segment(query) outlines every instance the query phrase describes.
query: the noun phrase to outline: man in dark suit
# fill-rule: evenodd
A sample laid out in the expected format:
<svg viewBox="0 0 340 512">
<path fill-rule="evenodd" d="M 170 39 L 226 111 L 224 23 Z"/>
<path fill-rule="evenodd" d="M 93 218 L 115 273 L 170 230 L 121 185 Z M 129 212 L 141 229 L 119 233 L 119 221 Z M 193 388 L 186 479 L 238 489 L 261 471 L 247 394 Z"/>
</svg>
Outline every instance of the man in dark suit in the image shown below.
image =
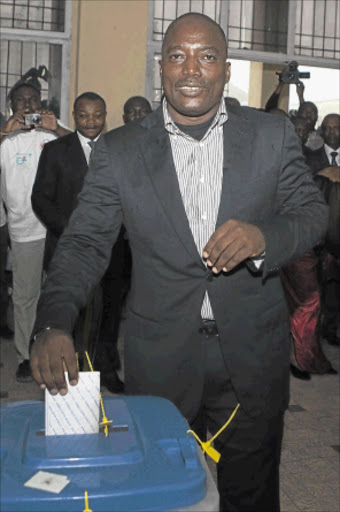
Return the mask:
<svg viewBox="0 0 340 512">
<path fill-rule="evenodd" d="M 106 105 L 103 98 L 94 92 L 85 92 L 75 99 L 73 113 L 76 131 L 55 141 L 57 144 L 46 144 L 41 155 L 31 198 L 34 211 L 47 228 L 47 232 L 44 257 L 44 267 L 47 272 L 59 238 L 64 230 L 77 203 L 77 197 L 82 188 L 88 165 L 93 144 L 98 141 L 106 121 Z M 95 356 L 95 368 L 101 371 L 101 384 L 113 392 L 122 392 L 124 386 L 117 373 L 120 363 L 117 347 L 118 329 L 113 331 L 110 326 L 119 324 L 121 291 L 123 283 L 113 280 L 116 286 L 112 292 L 113 282 L 111 275 L 116 266 L 123 268 L 124 258 L 124 241 L 122 233 L 113 248 L 109 265 L 101 282 L 102 287 L 95 287 L 87 308 L 82 309 L 74 330 L 79 358 L 83 360 L 83 347 L 87 348 L 91 356 Z M 110 337 L 110 344 L 106 341 Z"/>
<path fill-rule="evenodd" d="M 71 385 L 76 385 L 78 379 L 71 333 L 78 306 L 85 304 L 89 291 L 102 274 L 123 219 L 129 238 L 133 260 L 131 293 L 125 335 L 125 380 L 128 393 L 159 395 L 170 399 L 177 405 L 199 435 L 204 436 L 207 426 L 212 435 L 224 424 L 238 402 L 241 406 L 229 427 L 215 440 L 215 447 L 222 453 L 217 469 L 222 511 L 279 511 L 279 464 L 284 412 L 289 400 L 289 341 L 287 309 L 278 273 L 279 267 L 306 252 L 323 235 L 327 225 L 327 208 L 303 160 L 299 142 L 290 121 L 243 107 L 226 109 L 222 91 L 230 76 L 225 37 L 219 25 L 205 15 L 191 13 L 180 17 L 169 26 L 163 41 L 161 71 L 165 97 L 161 106 L 142 121 L 130 123 L 103 136 L 96 147 L 79 203 L 61 240 L 40 300 L 31 357 L 33 375 L 39 385 L 54 394 L 67 394 L 62 361 L 67 365 Z"/>
<path fill-rule="evenodd" d="M 324 140 L 324 143 L 322 147 L 314 151 L 309 152 L 306 156 L 306 160 L 311 169 L 314 174 L 329 166 L 340 166 L 340 143 L 339 136 L 340 114 L 332 113 L 325 116 L 321 126 L 321 134 Z"/>
<path fill-rule="evenodd" d="M 321 267 L 322 307 L 322 336 L 332 345 L 340 346 L 340 341 L 338 330 L 339 326 L 340 296 L 340 281 L 339 234 L 339 205 L 338 194 L 339 188 L 340 150 L 340 115 L 336 113 L 332 113 L 325 116 L 321 126 L 321 133 L 325 142 L 321 148 L 315 151 L 308 153 L 306 157 L 307 164 L 311 167 L 317 183 L 321 188 L 330 207 L 329 227 L 335 236 L 337 243 L 329 243 L 329 231 L 327 234 L 324 246 L 319 247 Z"/>
</svg>

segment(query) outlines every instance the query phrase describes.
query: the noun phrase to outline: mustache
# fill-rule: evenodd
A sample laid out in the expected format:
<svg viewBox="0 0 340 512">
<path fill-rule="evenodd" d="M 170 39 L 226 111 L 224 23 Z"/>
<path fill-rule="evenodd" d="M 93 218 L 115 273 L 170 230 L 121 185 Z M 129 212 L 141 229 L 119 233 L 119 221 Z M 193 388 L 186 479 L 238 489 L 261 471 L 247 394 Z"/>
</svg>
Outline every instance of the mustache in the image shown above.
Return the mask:
<svg viewBox="0 0 340 512">
<path fill-rule="evenodd" d="M 186 79 L 182 79 L 175 82 L 175 88 L 179 88 L 184 86 L 193 87 L 207 88 L 207 85 L 205 81 L 201 80 L 197 80 L 189 79 L 191 80 Z"/>
</svg>

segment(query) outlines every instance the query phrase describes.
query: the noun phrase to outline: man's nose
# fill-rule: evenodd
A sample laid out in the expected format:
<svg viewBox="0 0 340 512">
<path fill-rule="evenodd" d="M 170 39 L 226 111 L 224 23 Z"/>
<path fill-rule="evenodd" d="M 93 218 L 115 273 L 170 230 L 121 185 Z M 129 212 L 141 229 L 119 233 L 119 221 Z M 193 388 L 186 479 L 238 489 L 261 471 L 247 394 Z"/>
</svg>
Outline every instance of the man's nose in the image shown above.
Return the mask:
<svg viewBox="0 0 340 512">
<path fill-rule="evenodd" d="M 201 74 L 201 71 L 198 59 L 193 56 L 188 56 L 190 57 L 187 57 L 183 66 L 183 74 L 185 74 L 191 76 L 196 76 Z"/>
</svg>

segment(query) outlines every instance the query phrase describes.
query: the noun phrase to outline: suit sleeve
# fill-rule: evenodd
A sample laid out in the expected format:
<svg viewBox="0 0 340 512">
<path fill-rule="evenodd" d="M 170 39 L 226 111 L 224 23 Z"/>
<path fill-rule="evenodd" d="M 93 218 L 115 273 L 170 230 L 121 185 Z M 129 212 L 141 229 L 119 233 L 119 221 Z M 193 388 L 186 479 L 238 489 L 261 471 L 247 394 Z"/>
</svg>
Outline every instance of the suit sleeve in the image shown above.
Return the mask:
<svg viewBox="0 0 340 512">
<path fill-rule="evenodd" d="M 263 269 L 264 278 L 271 272 L 276 271 L 282 266 L 299 257 L 316 245 L 323 237 L 327 229 L 328 217 L 328 208 L 320 192 L 315 184 L 310 171 L 304 160 L 299 142 L 292 125 L 289 120 L 284 120 L 283 146 L 280 170 L 278 176 L 276 196 L 276 212 L 271 218 L 257 224 L 263 233 L 266 241 L 266 254 Z"/>
<path fill-rule="evenodd" d="M 122 214 L 116 179 L 116 163 L 119 157 L 111 158 L 103 135 L 92 152 L 90 165 L 82 191 L 78 197 L 78 205 L 72 214 L 67 227 L 60 238 L 52 261 L 49 268 L 49 275 L 44 284 L 38 305 L 36 322 L 33 333 L 47 326 L 61 329 L 71 334 L 80 309 L 85 306 L 94 287 L 99 282 L 107 267 L 110 259 L 112 247 L 119 233 L 122 222 Z M 111 164 L 115 160 L 115 169 Z"/>
<path fill-rule="evenodd" d="M 58 162 L 54 151 L 54 147 L 47 144 L 43 149 L 40 157 L 35 181 L 33 186 L 31 200 L 33 209 L 40 220 L 53 234 L 59 237 L 63 231 L 67 222 L 67 219 L 62 211 L 57 207 L 56 197 L 58 180 Z"/>
</svg>

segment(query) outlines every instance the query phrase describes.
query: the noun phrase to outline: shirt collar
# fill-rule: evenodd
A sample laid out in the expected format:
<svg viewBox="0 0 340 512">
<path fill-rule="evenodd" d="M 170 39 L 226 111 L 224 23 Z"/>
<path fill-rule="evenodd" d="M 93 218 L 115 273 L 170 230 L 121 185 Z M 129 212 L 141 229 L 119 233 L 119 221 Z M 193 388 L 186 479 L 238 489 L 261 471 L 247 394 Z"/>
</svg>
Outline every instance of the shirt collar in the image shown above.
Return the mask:
<svg viewBox="0 0 340 512">
<path fill-rule="evenodd" d="M 169 112 L 166 98 L 164 97 L 162 105 L 163 109 L 164 123 L 165 128 L 170 134 L 185 135 L 178 127 L 174 122 Z M 209 132 L 217 126 L 220 127 L 228 120 L 228 115 L 226 107 L 224 98 L 222 96 L 220 103 L 217 113 L 212 121 L 211 125 L 204 138 L 206 137 Z"/>
<path fill-rule="evenodd" d="M 340 152 L 340 147 L 339 147 L 335 150 L 326 144 L 324 144 L 324 148 L 327 156 L 330 160 L 332 158 L 331 155 L 331 153 L 335 151 L 336 153 L 337 151 L 339 157 Z"/>
<path fill-rule="evenodd" d="M 92 139 L 90 139 L 84 136 L 77 130 L 76 131 L 76 132 L 78 136 L 79 140 L 82 145 L 82 146 L 86 146 Z M 93 138 L 93 142 L 97 142 L 101 134 L 99 134 L 94 140 Z"/>
</svg>

